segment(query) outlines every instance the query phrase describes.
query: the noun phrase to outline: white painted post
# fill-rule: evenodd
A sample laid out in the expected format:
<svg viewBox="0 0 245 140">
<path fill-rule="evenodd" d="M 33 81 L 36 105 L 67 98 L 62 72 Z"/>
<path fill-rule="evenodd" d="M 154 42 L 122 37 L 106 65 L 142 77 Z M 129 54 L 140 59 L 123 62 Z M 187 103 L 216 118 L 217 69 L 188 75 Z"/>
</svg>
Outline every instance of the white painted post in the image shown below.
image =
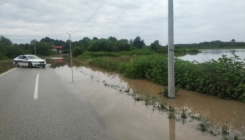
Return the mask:
<svg viewBox="0 0 245 140">
<path fill-rule="evenodd" d="M 173 0 L 168 0 L 168 97 L 170 98 L 174 98 L 175 96 L 175 88 L 174 71 L 174 30 L 173 11 Z"/>
</svg>

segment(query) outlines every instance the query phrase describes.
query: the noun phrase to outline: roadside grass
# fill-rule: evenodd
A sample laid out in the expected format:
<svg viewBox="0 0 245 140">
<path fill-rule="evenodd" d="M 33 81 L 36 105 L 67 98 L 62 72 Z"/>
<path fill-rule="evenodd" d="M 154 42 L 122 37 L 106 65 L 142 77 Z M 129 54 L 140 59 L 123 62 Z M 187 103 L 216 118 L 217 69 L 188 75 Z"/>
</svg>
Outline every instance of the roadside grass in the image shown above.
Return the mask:
<svg viewBox="0 0 245 140">
<path fill-rule="evenodd" d="M 92 66 L 100 68 L 113 72 L 117 72 L 122 73 L 124 71 L 126 63 L 133 61 L 136 58 L 140 56 L 123 55 L 117 55 L 117 56 L 109 54 L 110 56 L 103 54 L 102 57 L 98 57 L 98 55 L 92 55 L 88 56 L 88 53 L 85 53 L 85 55 L 81 55 L 75 58 L 75 61 L 79 61 L 81 64 L 85 65 Z M 99 54 L 101 55 L 101 53 L 96 53 Z"/>
<path fill-rule="evenodd" d="M 5 72 L 12 68 L 16 67 L 15 66 L 13 63 L 13 61 L 9 59 L 10 60 L 1 60 L 0 63 L 0 74 Z"/>
</svg>

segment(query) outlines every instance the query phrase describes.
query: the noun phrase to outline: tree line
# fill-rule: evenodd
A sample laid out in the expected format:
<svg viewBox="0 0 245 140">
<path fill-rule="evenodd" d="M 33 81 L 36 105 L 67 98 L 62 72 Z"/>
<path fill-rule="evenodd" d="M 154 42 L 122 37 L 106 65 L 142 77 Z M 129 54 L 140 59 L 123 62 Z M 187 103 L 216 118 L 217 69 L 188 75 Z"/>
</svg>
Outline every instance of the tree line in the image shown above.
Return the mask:
<svg viewBox="0 0 245 140">
<path fill-rule="evenodd" d="M 206 41 L 198 43 L 188 44 L 175 44 L 175 47 L 178 48 L 184 47 L 187 48 L 198 48 L 202 49 L 207 48 L 212 48 L 210 49 L 215 48 L 245 48 L 245 42 L 236 42 L 235 39 L 230 40 L 232 41 L 225 42 L 218 40 L 207 42 Z"/>
<path fill-rule="evenodd" d="M 129 51 L 133 49 L 141 49 L 145 47 L 146 47 L 144 40 L 143 40 L 138 36 L 134 39 L 129 40 L 125 39 L 117 39 L 116 37 L 112 37 L 112 36 L 108 38 L 107 39 L 103 38 L 100 39 L 96 37 L 91 38 L 87 37 L 85 37 L 77 41 L 72 41 L 72 47 L 75 57 L 78 53 L 79 54 L 84 51 L 97 52 L 101 51 L 108 52 L 112 52 Z M 68 53 L 69 51 L 69 40 L 66 41 L 66 42 L 59 40 L 50 39 L 49 37 L 44 37 L 46 38 L 41 39 L 41 42 L 52 43 L 56 46 L 63 46 L 63 53 Z"/>
<path fill-rule="evenodd" d="M 119 39 L 111 36 L 107 38 L 102 38 L 92 37 L 94 38 L 85 37 L 77 41 L 72 41 L 72 47 L 73 55 L 76 56 L 81 55 L 84 51 L 95 52 L 102 52 L 100 51 L 109 52 L 131 51 L 131 50 L 147 48 L 159 53 L 167 53 L 167 45 L 162 46 L 157 39 L 148 46 L 147 46 L 142 38 L 138 36 L 133 39 L 127 40 L 129 39 Z M 40 41 L 36 40 L 32 40 L 30 43 L 20 44 L 13 44 L 10 39 L 9 39 L 1 35 L 0 40 L 0 59 L 6 59 L 13 58 L 21 54 L 34 54 L 34 44 L 36 47 L 36 51 L 37 55 L 42 56 L 54 54 L 56 52 L 52 52 L 52 46 L 62 46 L 64 50 L 62 50 L 64 54 L 69 53 L 69 40 L 66 41 L 54 39 L 47 37 L 42 38 Z M 198 49 L 205 48 L 238 48 L 245 47 L 245 42 L 237 42 L 233 39 L 228 42 L 224 42 L 217 40 L 218 41 L 205 42 L 189 44 L 175 44 L 175 51 L 183 50 L 189 48 L 194 48 Z"/>
<path fill-rule="evenodd" d="M 42 56 L 46 55 L 50 55 L 54 53 L 51 49 L 52 49 L 52 43 L 41 42 L 36 40 L 32 40 L 30 43 L 22 44 L 13 44 L 10 39 L 6 38 L 3 36 L 1 36 L 0 39 L 0 60 L 14 58 L 21 54 L 35 54 L 34 45 L 36 46 L 36 52 L 37 54 Z"/>
</svg>

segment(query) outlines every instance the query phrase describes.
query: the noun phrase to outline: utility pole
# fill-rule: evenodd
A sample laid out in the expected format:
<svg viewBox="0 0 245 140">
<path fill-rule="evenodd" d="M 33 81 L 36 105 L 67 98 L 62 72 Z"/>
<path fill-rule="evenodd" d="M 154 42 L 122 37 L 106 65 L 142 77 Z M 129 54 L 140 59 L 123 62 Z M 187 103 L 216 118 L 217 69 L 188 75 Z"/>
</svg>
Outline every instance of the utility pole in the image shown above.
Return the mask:
<svg viewBox="0 0 245 140">
<path fill-rule="evenodd" d="M 173 11 L 173 0 L 168 0 L 168 97 L 170 98 L 174 98 L 175 96 L 175 86 L 174 69 L 174 30 Z"/>
<path fill-rule="evenodd" d="M 72 57 L 71 44 L 71 34 L 66 33 L 69 35 L 69 39 L 70 43 L 69 42 L 70 46 L 70 56 L 71 64 L 72 78 L 72 83 L 74 81 L 73 76 L 73 70 Z"/>
</svg>

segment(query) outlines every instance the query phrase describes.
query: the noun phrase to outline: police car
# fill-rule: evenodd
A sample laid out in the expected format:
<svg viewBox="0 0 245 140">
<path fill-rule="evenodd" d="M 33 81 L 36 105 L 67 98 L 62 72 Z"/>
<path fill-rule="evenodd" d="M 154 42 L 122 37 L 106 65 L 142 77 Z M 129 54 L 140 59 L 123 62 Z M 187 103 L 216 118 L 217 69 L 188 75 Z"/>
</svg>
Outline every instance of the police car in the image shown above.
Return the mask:
<svg viewBox="0 0 245 140">
<path fill-rule="evenodd" d="M 46 61 L 40 58 L 35 55 L 20 55 L 14 59 L 14 62 L 13 62 L 16 67 L 24 66 L 31 67 L 29 68 L 40 66 L 44 68 L 46 65 Z"/>
</svg>

